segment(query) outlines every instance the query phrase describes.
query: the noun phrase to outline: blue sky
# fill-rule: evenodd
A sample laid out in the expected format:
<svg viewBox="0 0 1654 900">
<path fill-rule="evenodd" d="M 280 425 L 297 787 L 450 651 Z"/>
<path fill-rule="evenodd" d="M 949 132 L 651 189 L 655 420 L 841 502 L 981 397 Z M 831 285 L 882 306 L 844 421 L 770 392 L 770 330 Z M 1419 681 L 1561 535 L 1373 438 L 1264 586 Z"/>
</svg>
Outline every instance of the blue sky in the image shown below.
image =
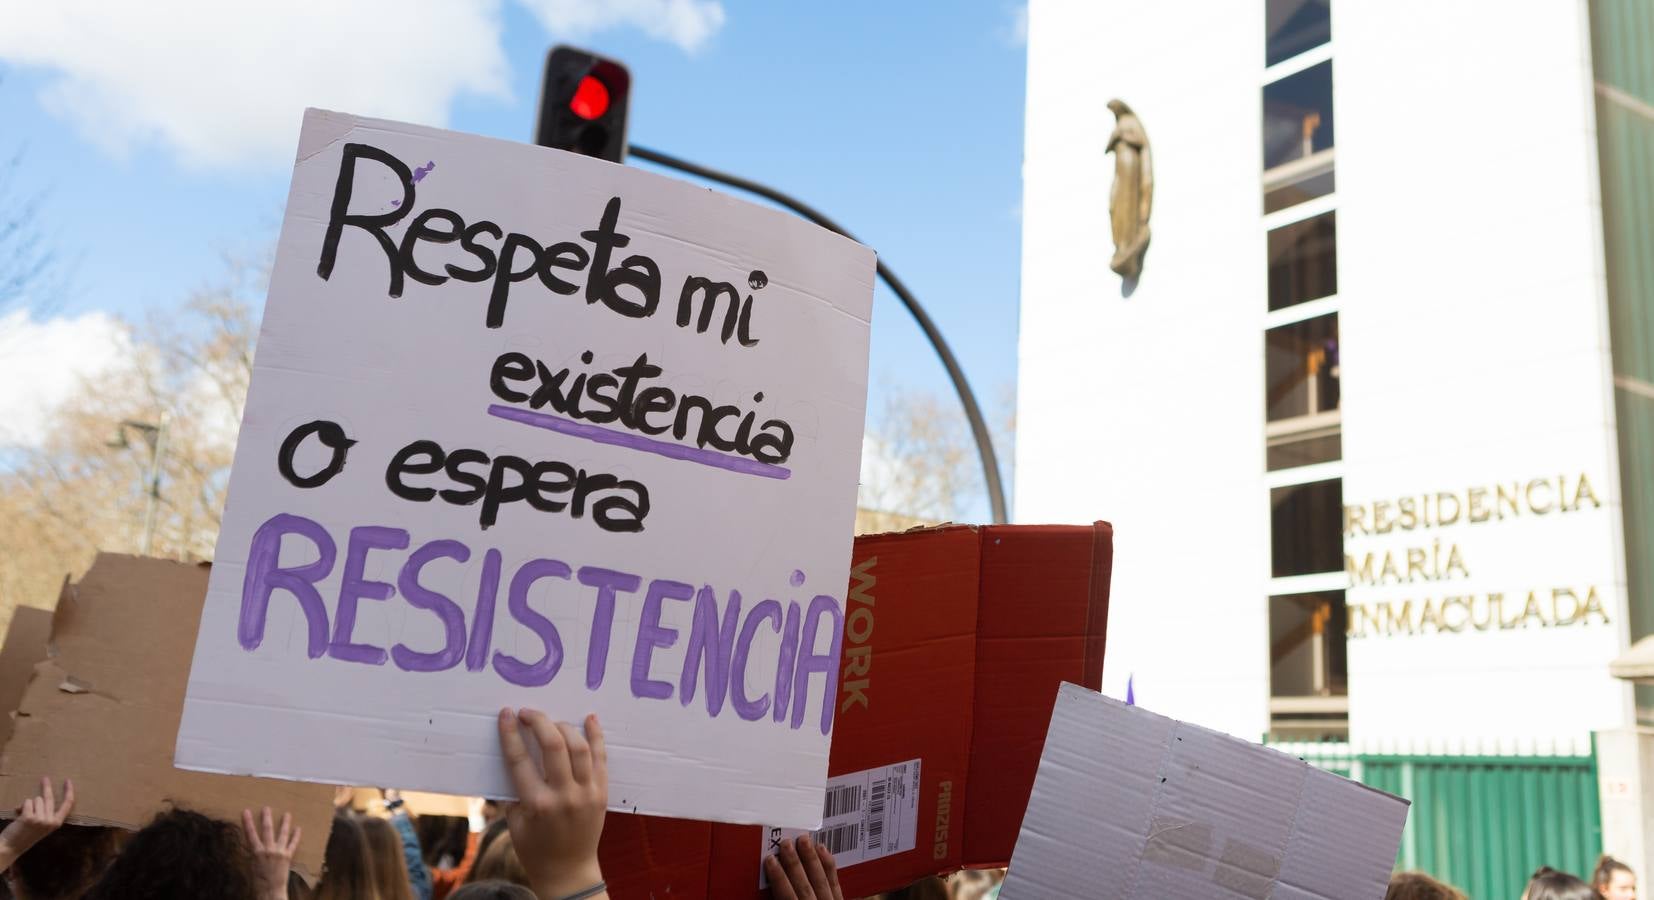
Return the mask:
<svg viewBox="0 0 1654 900">
<path fill-rule="evenodd" d="M 412 32 L 432 48 L 410 61 L 409 87 L 431 98 L 400 117 L 518 141 L 530 137 L 544 54 L 552 42 L 577 43 L 627 62 L 635 79 L 630 124 L 632 141 L 781 187 L 835 217 L 875 249 L 909 285 L 941 326 L 990 414 L 1006 408 L 1014 381 L 1020 246 L 1019 205 L 1025 51 L 1016 31 L 1020 5 L 1002 0 L 963 0 L 946 4 L 872 3 L 805 4 L 694 0 L 526 0 L 497 4 L 481 2 L 503 52 L 504 72 L 484 64 L 480 36 L 448 55 L 439 37 Z M 113 51 L 49 46 L 81 40 L 66 26 L 29 13 L 27 41 L 0 42 L 0 149 L 24 148 L 20 188 L 44 192 L 42 229 L 71 274 L 71 291 L 53 312 L 59 316 L 104 311 L 132 317 L 181 302 L 191 290 L 221 278 L 225 253 L 255 254 L 271 242 L 279 225 L 302 104 L 327 105 L 280 89 L 284 66 L 306 65 L 273 24 L 268 49 L 212 47 L 218 35 L 204 35 L 199 65 L 158 2 L 142 20 L 149 33 L 121 33 Z M 875 303 L 869 412 L 876 417 L 889 386 L 910 386 L 947 396 L 951 389 L 935 356 L 896 299 L 881 287 Z M 265 152 L 229 149 L 233 135 L 191 143 L 245 104 L 266 103 L 276 125 Z M 163 72 L 149 88 L 146 72 L 159 68 L 210 81 L 227 101 L 204 96 L 173 110 Z M 347 21 L 355 64 L 372 66 L 376 46 L 409 40 Z M 476 74 L 435 82 L 427 72 L 462 57 Z M 649 19 L 651 5 L 699 14 L 696 26 Z M 344 111 L 393 115 L 403 109 L 363 91 L 365 107 Z M 161 42 L 123 64 L 123 50 L 146 41 Z M 87 98 L 100 77 L 115 99 Z M 290 4 L 269 4 L 272 17 L 299 15 Z M 260 29 L 257 13 L 242 16 L 241 28 Z M 547 27 L 547 17 L 572 23 L 560 33 Z M 212 53 L 239 53 L 231 67 Z"/>
</svg>

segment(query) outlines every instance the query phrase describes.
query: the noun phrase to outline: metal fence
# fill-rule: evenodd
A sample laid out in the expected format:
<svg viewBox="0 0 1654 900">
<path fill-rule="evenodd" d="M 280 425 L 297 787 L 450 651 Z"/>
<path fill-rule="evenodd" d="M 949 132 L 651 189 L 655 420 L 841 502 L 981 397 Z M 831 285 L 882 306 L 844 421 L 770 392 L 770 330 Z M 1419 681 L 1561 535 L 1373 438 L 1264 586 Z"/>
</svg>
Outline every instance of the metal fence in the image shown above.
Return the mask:
<svg viewBox="0 0 1654 900">
<path fill-rule="evenodd" d="M 1601 849 L 1601 820 L 1595 755 L 1541 756 L 1400 755 L 1356 753 L 1346 744 L 1273 744 L 1277 748 L 1323 768 L 1413 801 L 1396 862 L 1398 870 L 1421 870 L 1459 887 L 1474 898 L 1519 898 L 1531 872 L 1543 864 L 1587 877 Z"/>
</svg>

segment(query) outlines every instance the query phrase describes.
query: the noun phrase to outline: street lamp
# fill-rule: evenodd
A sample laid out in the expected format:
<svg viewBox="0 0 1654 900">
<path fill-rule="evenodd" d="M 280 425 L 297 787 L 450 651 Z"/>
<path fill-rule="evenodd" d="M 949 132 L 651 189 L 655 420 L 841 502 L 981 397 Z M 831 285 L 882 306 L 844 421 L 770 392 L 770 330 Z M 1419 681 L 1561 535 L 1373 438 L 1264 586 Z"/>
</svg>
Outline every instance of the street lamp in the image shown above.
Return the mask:
<svg viewBox="0 0 1654 900">
<path fill-rule="evenodd" d="M 123 420 L 118 424 L 114 438 L 109 441 L 108 446 L 121 449 L 131 448 L 128 431 L 137 432 L 150 449 L 150 467 L 147 479 L 147 493 L 141 549 L 142 556 L 152 555 L 155 526 L 160 497 L 160 483 L 163 459 L 166 449 L 167 423 L 164 415 L 154 423 L 131 420 Z"/>
</svg>

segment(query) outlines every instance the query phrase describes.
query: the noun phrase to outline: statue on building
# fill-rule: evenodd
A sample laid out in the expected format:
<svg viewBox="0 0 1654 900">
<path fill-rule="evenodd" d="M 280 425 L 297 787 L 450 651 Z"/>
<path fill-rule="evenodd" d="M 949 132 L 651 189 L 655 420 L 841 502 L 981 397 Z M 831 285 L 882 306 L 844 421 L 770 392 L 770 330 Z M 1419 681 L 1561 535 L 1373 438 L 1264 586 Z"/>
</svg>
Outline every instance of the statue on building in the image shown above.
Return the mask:
<svg viewBox="0 0 1654 900">
<path fill-rule="evenodd" d="M 1153 194 L 1152 155 L 1144 127 L 1132 109 L 1123 100 L 1113 99 L 1106 106 L 1116 117 L 1116 125 L 1110 137 L 1105 151 L 1115 154 L 1115 174 L 1110 196 L 1110 221 L 1115 250 L 1109 267 L 1131 283 L 1140 275 L 1150 236 L 1149 220 Z"/>
</svg>

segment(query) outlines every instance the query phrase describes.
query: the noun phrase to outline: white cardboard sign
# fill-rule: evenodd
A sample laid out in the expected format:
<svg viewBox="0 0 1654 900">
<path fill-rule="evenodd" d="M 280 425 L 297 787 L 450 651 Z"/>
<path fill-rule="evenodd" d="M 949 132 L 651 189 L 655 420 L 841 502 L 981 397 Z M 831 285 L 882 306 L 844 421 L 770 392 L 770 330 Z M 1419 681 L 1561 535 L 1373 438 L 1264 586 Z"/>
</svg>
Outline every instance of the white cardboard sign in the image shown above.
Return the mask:
<svg viewBox="0 0 1654 900">
<path fill-rule="evenodd" d="M 533 146 L 312 110 L 306 115 L 177 745 L 176 764 L 187 769 L 508 797 L 493 717 L 502 706 L 532 706 L 574 723 L 595 711 L 608 733 L 612 807 L 655 814 L 812 828 L 820 824 L 863 424 L 874 256 L 869 249 L 793 217 L 648 172 Z"/>
<path fill-rule="evenodd" d="M 1407 816 L 1408 802 L 1332 774 L 1277 751 L 1149 712 L 1072 684 L 1061 685 L 1036 777 L 1001 896 L 1005 900 L 1075 897 L 1132 900 L 1204 900 L 1217 897 L 1287 900 L 1382 900 Z"/>
</svg>

